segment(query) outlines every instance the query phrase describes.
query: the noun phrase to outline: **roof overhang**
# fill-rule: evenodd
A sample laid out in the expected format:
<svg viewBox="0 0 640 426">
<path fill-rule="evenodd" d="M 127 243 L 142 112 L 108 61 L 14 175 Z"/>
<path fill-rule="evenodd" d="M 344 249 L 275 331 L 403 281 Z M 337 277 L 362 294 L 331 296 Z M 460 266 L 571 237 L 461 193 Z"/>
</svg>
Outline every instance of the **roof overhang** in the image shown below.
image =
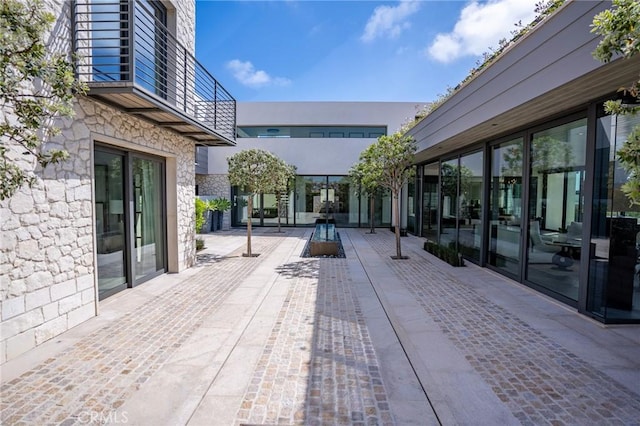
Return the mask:
<svg viewBox="0 0 640 426">
<path fill-rule="evenodd" d="M 159 127 L 166 128 L 194 141 L 197 146 L 236 146 L 234 135 L 227 135 L 213 129 L 185 112 L 178 109 L 167 102 L 130 82 L 87 82 L 88 90 L 87 95 L 111 106 L 150 122 Z"/>
</svg>

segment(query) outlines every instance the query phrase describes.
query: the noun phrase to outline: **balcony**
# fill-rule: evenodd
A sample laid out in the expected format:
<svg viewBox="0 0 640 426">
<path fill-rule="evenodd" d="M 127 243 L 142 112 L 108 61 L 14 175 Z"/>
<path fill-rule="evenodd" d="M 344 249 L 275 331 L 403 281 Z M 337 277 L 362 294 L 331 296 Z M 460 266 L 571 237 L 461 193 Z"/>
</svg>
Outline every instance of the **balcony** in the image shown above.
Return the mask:
<svg viewBox="0 0 640 426">
<path fill-rule="evenodd" d="M 124 111 L 176 132 L 195 141 L 200 146 L 235 145 L 236 129 L 236 101 L 220 84 L 171 33 L 167 28 L 167 13 L 161 2 L 116 0 L 79 0 L 74 2 L 72 12 L 73 48 L 77 56 L 77 75 L 89 88 L 88 95 Z"/>
</svg>

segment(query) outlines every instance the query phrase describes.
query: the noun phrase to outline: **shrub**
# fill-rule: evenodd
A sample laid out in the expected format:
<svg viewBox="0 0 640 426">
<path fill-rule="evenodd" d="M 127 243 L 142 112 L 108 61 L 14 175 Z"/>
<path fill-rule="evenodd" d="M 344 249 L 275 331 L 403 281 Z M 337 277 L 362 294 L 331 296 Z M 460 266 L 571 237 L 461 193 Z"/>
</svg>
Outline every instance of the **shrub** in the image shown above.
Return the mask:
<svg viewBox="0 0 640 426">
<path fill-rule="evenodd" d="M 464 266 L 464 261 L 461 254 L 455 248 L 455 244 L 451 243 L 447 246 L 441 245 L 433 241 L 425 241 L 423 249 L 444 261 L 455 267 Z"/>
<path fill-rule="evenodd" d="M 195 202 L 195 215 L 196 213 L 195 222 L 195 228 L 197 234 L 202 230 L 202 228 L 205 223 L 206 219 L 205 215 L 209 208 L 208 203 L 196 197 Z"/>
</svg>

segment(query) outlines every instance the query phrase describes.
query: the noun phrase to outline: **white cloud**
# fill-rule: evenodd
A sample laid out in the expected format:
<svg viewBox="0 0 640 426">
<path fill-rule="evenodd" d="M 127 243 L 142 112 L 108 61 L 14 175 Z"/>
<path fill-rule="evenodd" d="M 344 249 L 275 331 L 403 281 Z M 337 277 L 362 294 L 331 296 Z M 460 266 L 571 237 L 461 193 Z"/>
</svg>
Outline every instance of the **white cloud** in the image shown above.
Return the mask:
<svg viewBox="0 0 640 426">
<path fill-rule="evenodd" d="M 410 23 L 405 20 L 419 9 L 419 2 L 411 0 L 403 0 L 396 6 L 379 6 L 375 8 L 365 27 L 364 32 L 360 39 L 365 42 L 371 42 L 377 38 L 386 36 L 390 38 L 397 38 L 403 30 L 410 27 Z"/>
<path fill-rule="evenodd" d="M 232 71 L 234 78 L 244 85 L 249 87 L 256 88 L 273 85 L 281 86 L 285 86 L 291 83 L 289 79 L 278 77 L 273 77 L 263 70 L 256 70 L 253 64 L 249 61 L 244 62 L 237 59 L 229 61 L 226 65 L 227 69 Z"/>
<path fill-rule="evenodd" d="M 515 24 L 520 21 L 525 25 L 531 22 L 535 16 L 535 4 L 540 0 L 491 0 L 482 4 L 475 0 L 463 8 L 452 32 L 438 34 L 426 51 L 427 55 L 440 62 L 447 63 L 463 56 L 477 56 L 488 51 L 490 47 L 497 47 L 499 40 L 503 38 L 511 39 L 511 31 L 516 29 Z"/>
</svg>

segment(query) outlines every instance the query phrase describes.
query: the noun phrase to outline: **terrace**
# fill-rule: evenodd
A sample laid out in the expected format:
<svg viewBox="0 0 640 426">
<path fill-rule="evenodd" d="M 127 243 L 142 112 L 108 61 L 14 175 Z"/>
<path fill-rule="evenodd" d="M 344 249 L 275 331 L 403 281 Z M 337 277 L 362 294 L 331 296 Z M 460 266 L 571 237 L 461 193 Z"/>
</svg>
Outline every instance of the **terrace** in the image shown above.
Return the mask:
<svg viewBox="0 0 640 426">
<path fill-rule="evenodd" d="M 236 101 L 208 71 L 195 58 L 189 49 L 179 42 L 168 28 L 166 9 L 158 3 L 142 1 L 94 0 L 78 0 L 72 6 L 73 50 L 78 57 L 77 76 L 88 85 L 88 95 L 108 104 L 149 121 L 160 127 L 170 129 L 193 140 L 200 146 L 235 145 L 236 131 Z"/>
</svg>

